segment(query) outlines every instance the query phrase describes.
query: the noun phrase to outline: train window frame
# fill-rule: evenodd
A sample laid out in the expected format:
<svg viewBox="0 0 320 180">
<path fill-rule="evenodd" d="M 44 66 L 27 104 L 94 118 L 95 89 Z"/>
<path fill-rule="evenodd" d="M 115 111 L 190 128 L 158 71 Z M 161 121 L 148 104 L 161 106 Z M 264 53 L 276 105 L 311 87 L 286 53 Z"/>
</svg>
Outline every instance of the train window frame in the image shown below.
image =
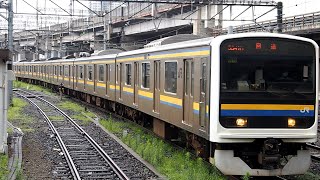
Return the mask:
<svg viewBox="0 0 320 180">
<path fill-rule="evenodd" d="M 165 80 L 164 85 L 164 93 L 173 95 L 177 95 L 178 85 L 178 60 L 167 60 L 169 61 L 165 61 L 164 64 L 164 82 Z M 166 76 L 166 63 L 172 63 L 175 62 L 176 64 L 176 68 L 177 66 L 176 71 L 176 92 L 171 92 L 166 90 L 166 81 L 167 83 Z"/>
<path fill-rule="evenodd" d="M 84 65 L 79 65 L 78 68 L 79 66 L 78 72 L 79 70 L 79 75 L 78 79 L 82 80 L 84 77 Z"/>
<path fill-rule="evenodd" d="M 125 85 L 130 86 L 132 86 L 132 63 L 126 63 L 125 66 L 125 73 L 126 77 L 125 81 Z M 130 70 L 130 75 L 128 69 L 128 67 Z"/>
<path fill-rule="evenodd" d="M 141 76 L 140 80 L 141 78 L 141 83 L 140 87 L 143 89 L 150 90 L 150 85 L 151 71 L 151 65 L 150 61 L 144 61 L 146 62 L 141 62 Z M 145 87 L 144 85 L 144 81 L 143 78 L 144 80 L 143 76 L 144 72 L 143 74 L 143 64 L 149 64 L 149 87 Z"/>
<path fill-rule="evenodd" d="M 87 66 L 87 80 L 89 81 L 93 81 L 93 79 L 94 73 L 93 75 L 94 71 L 94 68 L 92 64 L 88 65 Z M 90 68 L 92 72 L 91 73 L 91 80 L 90 77 Z"/>
<path fill-rule="evenodd" d="M 105 75 L 105 69 L 103 64 L 98 64 L 98 82 L 104 82 L 104 81 L 105 77 L 104 79 Z M 101 72 L 101 66 L 102 68 L 102 75 Z M 101 79 L 102 76 L 102 81 Z"/>
</svg>

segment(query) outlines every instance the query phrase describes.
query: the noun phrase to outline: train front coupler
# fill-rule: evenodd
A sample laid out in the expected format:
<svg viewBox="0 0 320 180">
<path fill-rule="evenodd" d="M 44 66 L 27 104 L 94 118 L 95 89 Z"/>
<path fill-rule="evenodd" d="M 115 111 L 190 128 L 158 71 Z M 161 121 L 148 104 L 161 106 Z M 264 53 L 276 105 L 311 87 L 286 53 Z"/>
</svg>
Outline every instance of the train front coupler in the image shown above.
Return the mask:
<svg viewBox="0 0 320 180">
<path fill-rule="evenodd" d="M 281 158 L 280 149 L 281 143 L 279 140 L 275 139 L 268 139 L 264 141 L 261 148 L 262 150 L 258 155 L 258 161 L 264 170 L 265 169 L 269 170 L 276 169 L 280 168 L 281 166 L 280 161 L 281 163 Z"/>
</svg>

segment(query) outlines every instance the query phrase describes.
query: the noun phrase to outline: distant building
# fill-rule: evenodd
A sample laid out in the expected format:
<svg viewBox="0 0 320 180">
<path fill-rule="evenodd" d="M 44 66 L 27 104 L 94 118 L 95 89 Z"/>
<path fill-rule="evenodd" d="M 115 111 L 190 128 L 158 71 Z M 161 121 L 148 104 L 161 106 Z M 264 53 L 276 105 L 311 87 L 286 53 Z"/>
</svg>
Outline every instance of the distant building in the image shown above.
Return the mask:
<svg viewBox="0 0 320 180">
<path fill-rule="evenodd" d="M 110 3 L 111 3 L 113 2 L 102 1 L 98 2 L 100 1 L 93 1 L 95 2 L 90 1 L 89 4 L 89 8 L 94 11 L 97 12 L 106 11 L 106 10 L 108 11 L 110 7 Z M 90 15 L 94 15 L 91 11 Z"/>
</svg>

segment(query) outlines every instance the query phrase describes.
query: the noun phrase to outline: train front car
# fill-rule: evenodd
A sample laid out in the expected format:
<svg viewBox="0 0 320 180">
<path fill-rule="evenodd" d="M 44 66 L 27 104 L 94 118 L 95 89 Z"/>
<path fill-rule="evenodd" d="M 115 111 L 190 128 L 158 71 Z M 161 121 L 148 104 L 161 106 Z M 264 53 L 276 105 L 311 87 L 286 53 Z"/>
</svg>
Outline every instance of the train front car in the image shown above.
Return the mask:
<svg viewBox="0 0 320 180">
<path fill-rule="evenodd" d="M 230 35 L 215 38 L 212 43 L 212 69 L 220 67 L 220 76 L 215 75 L 212 70 L 210 122 L 210 139 L 214 152 L 214 163 L 224 174 L 233 175 L 244 175 L 248 173 L 253 176 L 274 176 L 279 175 L 302 174 L 308 170 L 311 161 L 310 152 L 306 150 L 305 143 L 317 141 L 318 95 L 318 66 L 319 48 L 314 41 L 304 38 L 287 35 L 263 33 Z M 217 58 L 221 61 L 213 61 Z"/>
</svg>

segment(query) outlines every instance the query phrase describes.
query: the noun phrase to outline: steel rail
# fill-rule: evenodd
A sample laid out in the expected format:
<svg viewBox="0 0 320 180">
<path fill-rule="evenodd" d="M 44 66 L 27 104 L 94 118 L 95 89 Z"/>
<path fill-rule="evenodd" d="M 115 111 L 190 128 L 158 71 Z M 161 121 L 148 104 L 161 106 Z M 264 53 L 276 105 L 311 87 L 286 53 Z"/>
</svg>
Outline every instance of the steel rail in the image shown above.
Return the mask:
<svg viewBox="0 0 320 180">
<path fill-rule="evenodd" d="M 64 112 L 60 109 L 51 103 L 44 99 L 38 96 L 34 96 L 34 98 L 46 103 L 58 111 L 70 121 L 76 128 L 77 130 L 81 132 L 93 146 L 105 160 L 110 166 L 114 172 L 118 175 L 118 177 L 124 180 L 129 180 L 129 179 L 125 174 L 116 164 L 110 157 L 101 147 L 101 146 L 92 139 L 77 123 L 70 117 Z M 19 91 L 20 91 L 31 94 L 31 93 L 19 89 Z"/>
<path fill-rule="evenodd" d="M 31 100 L 27 96 L 20 94 L 22 93 L 13 92 L 15 93 L 19 96 L 30 102 L 33 106 L 35 106 L 44 117 L 50 128 L 55 135 L 62 150 L 69 166 L 71 172 L 75 180 L 81 180 L 81 178 L 75 164 L 72 159 L 61 137 L 56 129 L 52 123 L 49 118 L 40 107 Z M 30 94 L 32 93 L 27 93 Z"/>
<path fill-rule="evenodd" d="M 316 145 L 308 143 L 306 143 L 306 146 L 310 148 L 315 149 L 320 151 L 320 147 Z"/>
<path fill-rule="evenodd" d="M 308 143 L 306 143 L 306 146 L 309 148 L 320 151 L 320 147 L 316 145 Z M 319 154 L 317 155 L 311 155 L 311 157 L 313 160 L 320 161 L 320 157 Z"/>
</svg>

